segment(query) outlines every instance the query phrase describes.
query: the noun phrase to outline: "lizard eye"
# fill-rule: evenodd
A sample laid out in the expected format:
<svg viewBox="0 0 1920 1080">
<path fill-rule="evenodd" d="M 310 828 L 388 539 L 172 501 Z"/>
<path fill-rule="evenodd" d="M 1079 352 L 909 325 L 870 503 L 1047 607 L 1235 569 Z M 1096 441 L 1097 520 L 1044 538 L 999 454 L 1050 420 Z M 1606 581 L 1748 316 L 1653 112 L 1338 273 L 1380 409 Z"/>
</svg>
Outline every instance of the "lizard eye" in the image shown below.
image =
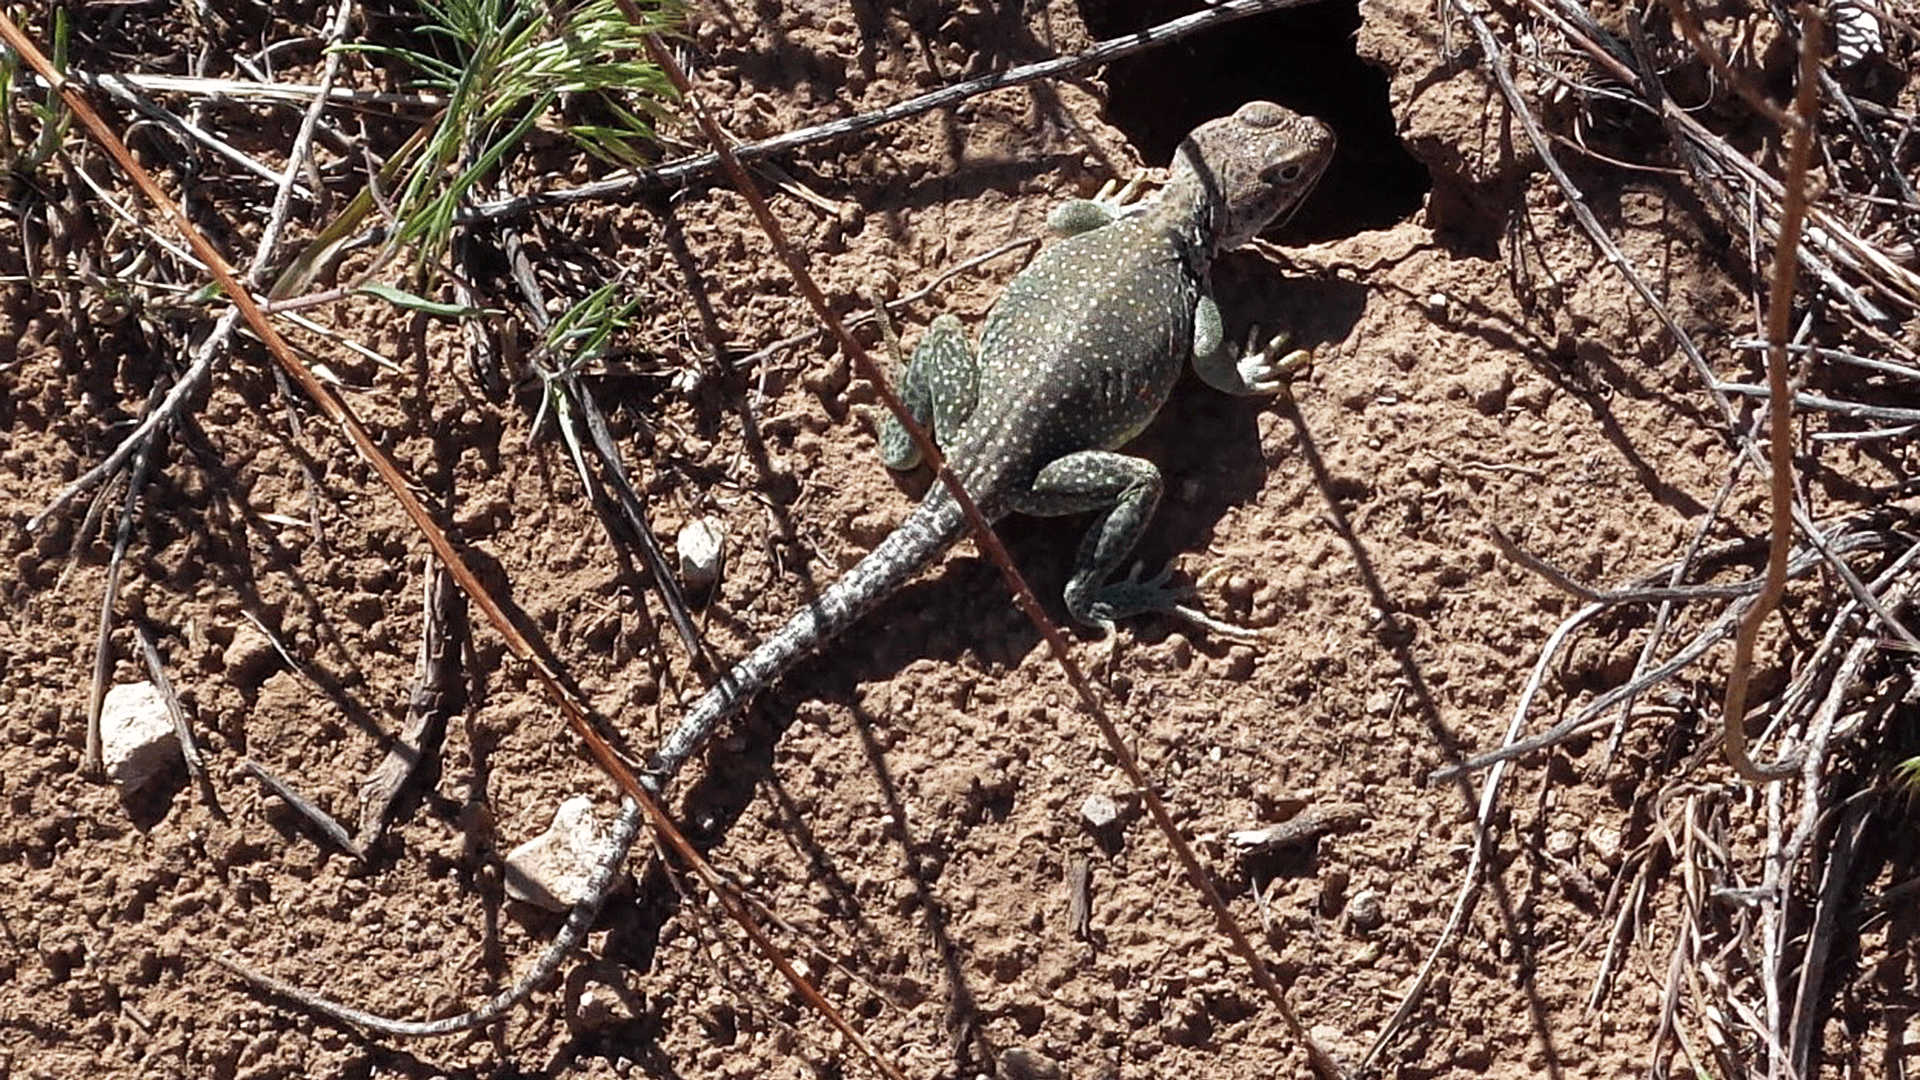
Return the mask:
<svg viewBox="0 0 1920 1080">
<path fill-rule="evenodd" d="M 1267 178 L 1271 181 L 1277 181 L 1284 184 L 1290 184 L 1298 180 L 1302 173 L 1302 167 L 1297 161 L 1285 165 L 1269 173 Z"/>
</svg>

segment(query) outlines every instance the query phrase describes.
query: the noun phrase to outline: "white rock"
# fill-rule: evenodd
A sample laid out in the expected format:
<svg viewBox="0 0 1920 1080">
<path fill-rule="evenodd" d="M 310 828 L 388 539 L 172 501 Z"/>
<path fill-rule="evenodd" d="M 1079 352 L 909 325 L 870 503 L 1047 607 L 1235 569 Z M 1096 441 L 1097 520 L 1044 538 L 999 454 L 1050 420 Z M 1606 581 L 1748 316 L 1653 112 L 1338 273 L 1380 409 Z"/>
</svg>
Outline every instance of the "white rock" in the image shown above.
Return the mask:
<svg viewBox="0 0 1920 1080">
<path fill-rule="evenodd" d="M 676 546 L 683 583 L 691 590 L 706 589 L 718 579 L 724 547 L 724 529 L 714 518 L 696 518 L 684 524 L 677 535 Z"/>
<path fill-rule="evenodd" d="M 580 1031 L 604 1031 L 619 1023 L 633 1019 L 630 1015 L 621 1015 L 627 1012 L 620 997 L 612 988 L 598 984 L 591 984 L 580 993 L 570 1027 Z"/>
<path fill-rule="evenodd" d="M 611 846 L 593 813 L 593 800 L 586 795 L 576 795 L 561 803 L 547 831 L 513 849 L 505 859 L 505 881 L 509 897 L 554 911 L 565 911 L 583 897 L 589 877 Z"/>
<path fill-rule="evenodd" d="M 1087 825 L 1097 830 L 1109 827 L 1118 819 L 1120 812 L 1117 802 L 1107 794 L 1095 793 L 1086 797 L 1081 807 L 1081 815 Z"/>
<path fill-rule="evenodd" d="M 1369 932 L 1377 929 L 1385 923 L 1386 917 L 1382 904 L 1382 896 L 1377 890 L 1367 888 L 1360 890 L 1353 894 L 1348 903 L 1348 914 L 1353 926 L 1363 932 Z"/>
<path fill-rule="evenodd" d="M 141 788 L 180 759 L 178 737 L 165 703 L 157 687 L 150 682 L 114 685 L 106 694 L 100 720 L 102 759 L 107 773 L 124 793 Z"/>
</svg>

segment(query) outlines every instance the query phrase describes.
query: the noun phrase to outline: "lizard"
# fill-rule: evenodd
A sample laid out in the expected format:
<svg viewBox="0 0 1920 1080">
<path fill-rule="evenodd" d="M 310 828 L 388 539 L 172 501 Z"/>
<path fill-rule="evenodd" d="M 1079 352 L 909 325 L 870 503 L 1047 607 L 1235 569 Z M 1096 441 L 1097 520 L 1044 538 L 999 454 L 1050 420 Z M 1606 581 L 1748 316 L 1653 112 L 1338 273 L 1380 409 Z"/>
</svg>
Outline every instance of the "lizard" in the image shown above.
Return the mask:
<svg viewBox="0 0 1920 1080">
<path fill-rule="evenodd" d="M 929 430 L 955 474 L 990 523 L 1014 512 L 1040 516 L 1095 513 L 1063 595 L 1073 620 L 1105 638 L 1122 618 L 1154 612 L 1188 613 L 1164 579 L 1114 578 L 1158 505 L 1163 479 L 1151 461 L 1118 452 L 1155 417 L 1188 362 L 1206 384 L 1235 395 L 1275 395 L 1310 357 L 1303 349 L 1280 356 L 1284 335 L 1243 351 L 1231 346 L 1208 280 L 1211 262 L 1296 210 L 1331 160 L 1336 139 L 1326 123 L 1256 100 L 1196 128 L 1177 148 L 1166 183 L 1152 198 L 1126 207 L 1087 199 L 1066 202 L 1049 216 L 1050 229 L 1061 236 L 1009 282 L 990 309 L 975 352 L 958 318 L 940 314 L 922 335 L 901 379 L 901 400 L 915 423 Z M 968 526 L 946 486 L 936 484 L 910 514 L 876 547 L 713 683 L 651 757 L 640 781 L 655 796 L 709 734 L 801 659 L 821 648 L 954 545 Z M 432 1021 L 399 1021 L 353 1008 L 218 958 L 255 985 L 330 1017 L 393 1036 L 428 1036 L 473 1028 L 497 1018 L 544 984 L 593 925 L 638 832 L 643 815 L 637 801 L 624 799 L 593 871 L 559 932 L 527 975 L 467 1013 Z M 882 461 L 895 470 L 914 468 L 920 456 L 904 424 L 889 414 L 877 432 Z"/>
</svg>

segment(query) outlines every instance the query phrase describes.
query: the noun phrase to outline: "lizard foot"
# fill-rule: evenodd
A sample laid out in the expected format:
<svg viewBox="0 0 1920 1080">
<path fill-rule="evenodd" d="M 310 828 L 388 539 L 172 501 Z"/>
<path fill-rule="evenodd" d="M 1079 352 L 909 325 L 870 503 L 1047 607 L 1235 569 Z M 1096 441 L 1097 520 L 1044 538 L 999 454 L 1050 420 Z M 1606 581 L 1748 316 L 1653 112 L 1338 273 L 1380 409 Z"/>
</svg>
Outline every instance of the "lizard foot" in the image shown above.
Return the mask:
<svg viewBox="0 0 1920 1080">
<path fill-rule="evenodd" d="M 1257 327 L 1250 336 L 1249 348 L 1236 362 L 1236 371 L 1247 394 L 1284 395 L 1288 393 L 1292 379 L 1312 366 L 1313 356 L 1309 350 L 1297 349 L 1281 354 L 1291 338 L 1284 332 L 1275 335 L 1263 346 L 1254 349 L 1252 342 L 1259 340 L 1260 332 Z"/>
<path fill-rule="evenodd" d="M 1192 595 L 1193 589 L 1183 586 L 1170 588 L 1166 584 L 1175 569 L 1171 562 L 1150 579 L 1143 579 L 1143 566 L 1137 562 L 1125 578 L 1109 583 L 1098 590 L 1081 618 L 1082 622 L 1098 629 L 1102 638 L 1112 637 L 1118 620 L 1142 614 L 1157 613 L 1178 613 L 1181 609 L 1180 601 Z"/>
<path fill-rule="evenodd" d="M 1093 201 L 1111 209 L 1117 217 L 1137 207 L 1141 200 L 1142 191 L 1151 178 L 1147 169 L 1137 169 L 1123 182 L 1110 177 L 1093 197 Z"/>
<path fill-rule="evenodd" d="M 1269 635 L 1262 629 L 1244 627 L 1219 620 L 1184 605 L 1174 605 L 1168 612 L 1191 624 L 1199 626 L 1216 635 L 1237 641 L 1250 643 L 1263 640 Z"/>
<path fill-rule="evenodd" d="M 1048 230 L 1058 237 L 1070 237 L 1102 227 L 1137 210 L 1140 205 L 1138 198 L 1147 177 L 1146 170 L 1138 170 L 1123 184 L 1110 178 L 1092 198 L 1070 200 L 1054 208 L 1047 218 Z"/>
<path fill-rule="evenodd" d="M 1268 636 L 1265 630 L 1240 626 L 1217 619 L 1181 602 L 1193 596 L 1198 588 L 1188 586 L 1168 587 L 1166 583 L 1175 570 L 1171 562 L 1150 579 L 1142 579 L 1143 566 L 1137 562 L 1125 578 L 1105 586 L 1096 594 L 1082 621 L 1098 630 L 1100 639 L 1113 639 L 1118 619 L 1144 614 L 1170 615 L 1217 635 L 1241 642 L 1260 641 Z"/>
</svg>

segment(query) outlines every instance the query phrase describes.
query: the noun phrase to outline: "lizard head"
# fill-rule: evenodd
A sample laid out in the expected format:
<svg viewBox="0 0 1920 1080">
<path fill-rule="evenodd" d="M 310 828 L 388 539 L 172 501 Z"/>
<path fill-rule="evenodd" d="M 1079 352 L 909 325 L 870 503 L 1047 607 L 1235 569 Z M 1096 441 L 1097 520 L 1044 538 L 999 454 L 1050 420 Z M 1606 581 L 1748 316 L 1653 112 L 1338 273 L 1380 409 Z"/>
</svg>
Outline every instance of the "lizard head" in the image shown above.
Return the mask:
<svg viewBox="0 0 1920 1080">
<path fill-rule="evenodd" d="M 1247 242 L 1273 222 L 1287 218 L 1312 189 L 1333 155 L 1336 137 L 1325 123 L 1264 100 L 1241 105 L 1232 115 L 1201 124 L 1180 145 L 1173 162 L 1168 187 L 1195 185 L 1205 208 L 1216 251 L 1225 251 Z"/>
</svg>

